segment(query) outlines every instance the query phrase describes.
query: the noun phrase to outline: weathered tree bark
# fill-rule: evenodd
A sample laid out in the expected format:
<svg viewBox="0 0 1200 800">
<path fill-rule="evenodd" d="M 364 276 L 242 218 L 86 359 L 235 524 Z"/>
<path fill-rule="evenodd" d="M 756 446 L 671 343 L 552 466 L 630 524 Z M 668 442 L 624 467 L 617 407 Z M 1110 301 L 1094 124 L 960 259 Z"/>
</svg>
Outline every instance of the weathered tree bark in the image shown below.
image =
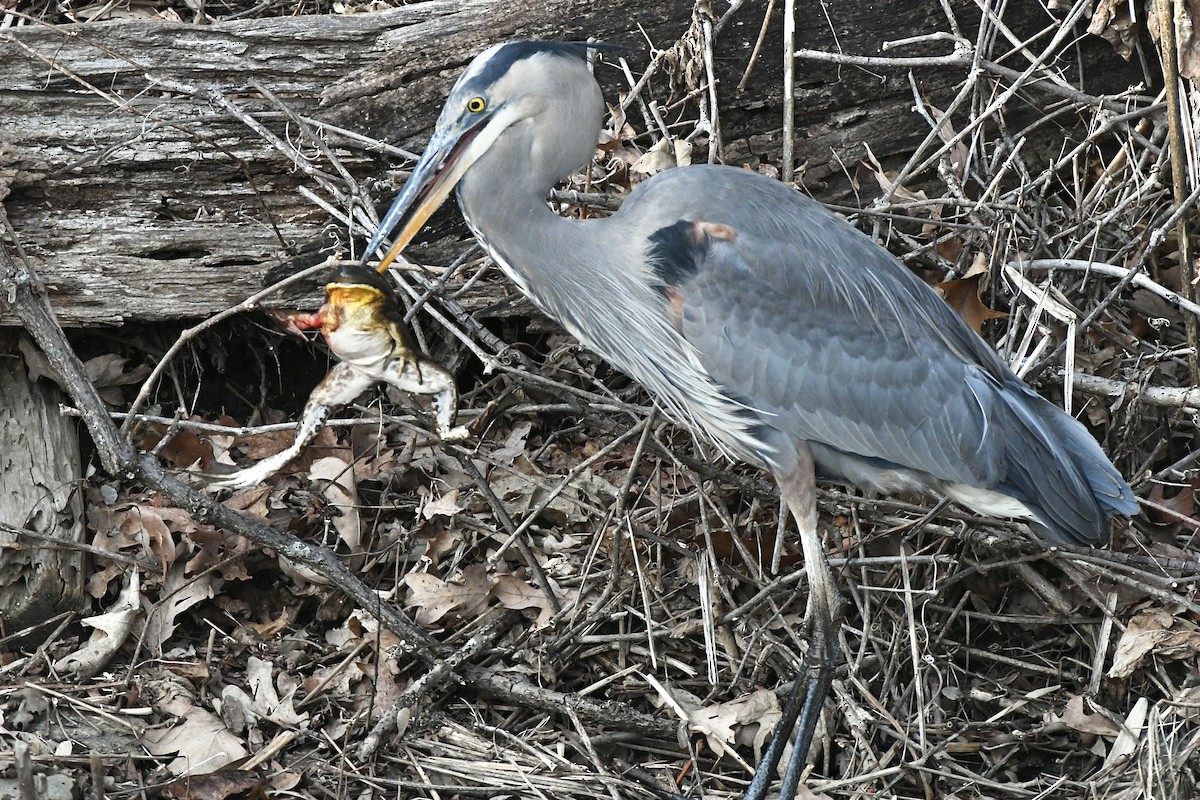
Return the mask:
<svg viewBox="0 0 1200 800">
<path fill-rule="evenodd" d="M 67 541 L 81 542 L 85 533 L 80 481 L 80 459 L 76 420 L 63 420 L 57 409 L 65 396 L 47 381 L 33 381 L 14 331 L 0 331 L 0 523 Z M 6 530 L 0 530 L 3 550 L 0 554 L 0 635 L 6 635 L 38 623 L 59 612 L 80 610 L 82 602 L 84 559 L 79 551 L 41 547 Z"/>
<path fill-rule="evenodd" d="M 520 36 L 604 39 L 629 44 L 636 71 L 644 58 L 643 28 L 656 47 L 670 47 L 687 28 L 691 3 L 636 0 L 549 0 L 522 4 L 469 0 L 420 3 L 381 13 L 247 20 L 203 26 L 163 22 L 94 23 L 54 29 L 36 26 L 9 29 L 0 39 L 0 196 L 37 269 L 50 287 L 55 311 L 64 324 L 78 326 L 209 315 L 258 289 L 264 271 L 295 248 L 319 241 L 332 216 L 300 191 L 315 190 L 337 212 L 357 190 L 346 185 L 343 198 L 331 198 L 306 169 L 335 174 L 327 157 L 299 139 L 299 125 L 251 84 L 256 81 L 295 113 L 420 151 L 446 92 L 461 66 L 488 43 Z M 908 75 L 808 63 L 798 65 L 797 158 L 806 163 L 805 187 L 826 198 L 849 191 L 841 169 L 858 161 L 865 141 L 881 160 L 906 152 L 928 128 L 914 112 Z M 750 1 L 734 14 L 715 42 L 725 161 L 736 164 L 778 159 L 781 139 L 780 24 L 774 19 L 745 93 L 737 91 L 767 4 Z M 947 29 L 941 5 L 929 2 L 824 4 L 801 0 L 799 46 L 875 55 L 883 42 Z M 351 139 L 326 127 L 324 134 L 355 181 L 382 173 L 382 160 Z M 923 93 L 936 104 L 958 79 L 958 70 L 929 68 L 914 73 Z M 269 132 L 298 145 L 302 157 L 283 153 L 234 114 L 252 115 Z M 1005 17 L 1011 27 L 1045 25 L 1043 12 L 1030 5 Z M 973 3 L 959 2 L 960 21 L 967 26 L 978 13 Z M 455 231 L 451 210 L 433 231 Z M 385 201 L 392 187 L 382 187 L 376 200 Z M 619 74 L 609 69 L 601 77 L 612 82 Z"/>
</svg>

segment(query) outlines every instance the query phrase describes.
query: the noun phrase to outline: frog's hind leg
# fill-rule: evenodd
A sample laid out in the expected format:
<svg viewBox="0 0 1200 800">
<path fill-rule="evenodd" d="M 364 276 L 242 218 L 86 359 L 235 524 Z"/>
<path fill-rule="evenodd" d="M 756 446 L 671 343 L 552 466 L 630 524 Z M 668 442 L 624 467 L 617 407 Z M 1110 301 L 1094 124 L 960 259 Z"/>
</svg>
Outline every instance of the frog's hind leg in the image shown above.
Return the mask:
<svg viewBox="0 0 1200 800">
<path fill-rule="evenodd" d="M 396 388 L 414 394 L 432 395 L 438 436 L 445 441 L 457 441 L 469 437 L 469 430 L 464 426 L 453 426 L 457 410 L 457 392 L 453 376 L 437 362 L 420 356 L 414 358 L 397 358 L 390 361 L 379 377 Z"/>
<path fill-rule="evenodd" d="M 234 473 L 208 485 L 213 488 L 246 488 L 259 484 L 279 470 L 298 455 L 314 437 L 328 416 L 331 407 L 344 405 L 352 401 L 376 381 L 346 363 L 336 364 L 311 393 L 303 411 L 293 444 L 286 449 L 259 462 L 253 466 Z"/>
</svg>

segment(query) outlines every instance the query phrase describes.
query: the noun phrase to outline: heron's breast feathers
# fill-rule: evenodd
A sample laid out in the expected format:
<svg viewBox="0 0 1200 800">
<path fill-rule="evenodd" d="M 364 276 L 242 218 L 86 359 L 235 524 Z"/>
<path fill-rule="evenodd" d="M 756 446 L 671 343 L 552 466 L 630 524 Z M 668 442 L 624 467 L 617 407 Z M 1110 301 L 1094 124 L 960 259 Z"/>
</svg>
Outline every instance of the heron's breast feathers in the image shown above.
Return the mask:
<svg viewBox="0 0 1200 800">
<path fill-rule="evenodd" d="M 769 463 L 776 448 L 764 419 L 765 415 L 719 383 L 705 367 L 702 355 L 682 332 L 687 293 L 680 288 L 703 269 L 714 245 L 735 242 L 737 230 L 727 225 L 703 221 L 681 220 L 650 234 L 645 260 L 647 270 L 623 290 L 641 298 L 649 307 L 657 307 L 660 313 L 627 318 L 625 325 L 608 326 L 610 342 L 591 345 L 651 390 L 674 417 L 706 435 L 728 455 L 760 463 Z"/>
</svg>

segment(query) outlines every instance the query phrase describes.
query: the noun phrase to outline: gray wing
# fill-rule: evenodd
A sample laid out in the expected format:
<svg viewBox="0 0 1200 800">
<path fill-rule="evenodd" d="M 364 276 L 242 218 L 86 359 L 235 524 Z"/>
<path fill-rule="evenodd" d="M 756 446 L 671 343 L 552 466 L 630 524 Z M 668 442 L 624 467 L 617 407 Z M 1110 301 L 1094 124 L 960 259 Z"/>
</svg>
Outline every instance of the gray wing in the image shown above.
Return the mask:
<svg viewBox="0 0 1200 800">
<path fill-rule="evenodd" d="M 940 491 L 961 484 L 997 491 L 1017 500 L 1037 518 L 1035 528 L 1059 541 L 1093 542 L 1107 534 L 1107 516 L 1137 514 L 1137 499 L 1084 426 L 1025 386 L 950 307 L 885 250 L 811 200 L 774 181 L 729 167 L 695 167 L 669 171 L 643 184 L 612 220 L 648 242 L 648 277 L 662 296 L 664 319 L 672 324 L 720 395 L 757 415 L 756 421 L 729 429 L 706 422 L 715 439 L 726 441 L 748 431 L 768 447 L 743 446 L 773 468 L 788 468 L 789 443 L 807 442 L 823 472 L 877 490 L 923 487 Z M 685 407 L 691 397 L 676 386 Z M 654 374 L 631 366 L 631 375 Z"/>
<path fill-rule="evenodd" d="M 863 474 L 846 474 L 848 464 L 865 468 L 868 478 L 876 467 L 915 470 L 941 480 L 992 487 L 1005 478 L 1004 447 L 990 446 L 997 432 L 989 429 L 990 406 L 1010 373 L 984 343 L 935 294 L 887 252 L 813 202 L 783 188 L 777 194 L 756 180 L 752 188 L 767 193 L 758 209 L 739 202 L 736 222 L 718 211 L 707 214 L 718 226 L 681 223 L 656 235 L 658 274 L 678 299 L 678 330 L 697 351 L 705 370 L 735 398 L 762 412 L 765 424 L 789 439 L 810 442 L 826 470 L 868 486 Z"/>
</svg>

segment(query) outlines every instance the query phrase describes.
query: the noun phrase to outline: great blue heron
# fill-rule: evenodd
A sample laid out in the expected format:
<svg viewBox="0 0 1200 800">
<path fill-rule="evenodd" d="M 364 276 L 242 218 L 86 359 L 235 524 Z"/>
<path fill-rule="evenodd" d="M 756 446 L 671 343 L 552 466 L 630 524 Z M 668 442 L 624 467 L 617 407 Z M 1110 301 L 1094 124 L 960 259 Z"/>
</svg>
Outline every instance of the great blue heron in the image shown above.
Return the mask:
<svg viewBox="0 0 1200 800">
<path fill-rule="evenodd" d="M 693 166 L 668 170 L 640 184 L 612 217 L 590 220 L 562 219 L 545 202 L 554 183 L 592 160 L 606 106 L 586 62 L 587 44 L 520 41 L 493 46 L 474 59 L 451 90 L 428 146 L 367 248 L 368 257 L 399 229 L 378 269 L 384 270 L 455 187 L 466 222 L 500 267 L 532 301 L 587 346 L 648 387 L 669 410 L 712 438 L 724 451 L 770 469 L 797 525 L 809 580 L 807 652 L 778 726 L 745 797 L 761 800 L 771 783 L 789 732 L 796 728 L 795 746 L 779 796 L 793 798 L 837 656 L 838 595 L 817 532 L 815 473 L 877 491 L 918 490 L 944 495 L 983 513 L 1022 519 L 1046 539 L 1091 544 L 1107 538 L 1109 517 L 1137 514 L 1135 495 L 1082 424 L 1030 390 L 938 296 L 887 251 L 809 198 L 754 172 L 725 166 Z"/>
</svg>

